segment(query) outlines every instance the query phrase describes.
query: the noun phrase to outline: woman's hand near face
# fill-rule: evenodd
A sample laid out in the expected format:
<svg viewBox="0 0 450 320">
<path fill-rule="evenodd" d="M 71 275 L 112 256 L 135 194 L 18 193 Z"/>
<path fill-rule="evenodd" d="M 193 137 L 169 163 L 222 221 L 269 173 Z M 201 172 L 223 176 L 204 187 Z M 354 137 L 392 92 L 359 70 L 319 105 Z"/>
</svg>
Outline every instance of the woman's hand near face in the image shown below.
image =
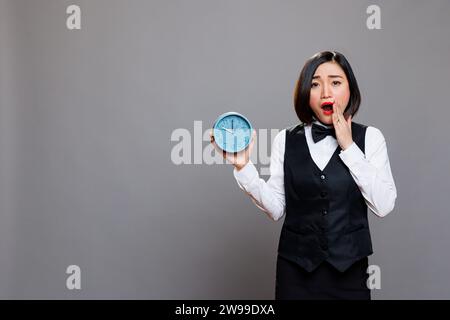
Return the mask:
<svg viewBox="0 0 450 320">
<path fill-rule="evenodd" d="M 223 158 L 227 160 L 227 161 L 235 166 L 238 171 L 240 170 L 249 162 L 256 138 L 256 130 L 253 130 L 251 140 L 249 146 L 245 149 L 239 152 L 231 153 L 226 152 L 218 147 L 214 139 L 213 132 L 211 129 L 210 134 L 210 140 L 217 152 L 222 154 Z"/>
<path fill-rule="evenodd" d="M 342 150 L 346 149 L 353 143 L 351 127 L 352 116 L 350 115 L 346 120 L 335 103 L 333 105 L 333 111 L 332 118 L 337 140 Z"/>
</svg>

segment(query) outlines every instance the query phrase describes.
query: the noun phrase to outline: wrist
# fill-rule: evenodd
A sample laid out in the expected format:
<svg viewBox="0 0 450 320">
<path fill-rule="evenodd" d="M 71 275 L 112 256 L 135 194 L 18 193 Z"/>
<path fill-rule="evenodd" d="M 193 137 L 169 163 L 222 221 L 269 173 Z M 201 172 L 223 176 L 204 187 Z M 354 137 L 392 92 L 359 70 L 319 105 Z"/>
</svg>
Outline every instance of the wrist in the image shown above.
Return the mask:
<svg viewBox="0 0 450 320">
<path fill-rule="evenodd" d="M 237 171 L 239 171 L 243 169 L 246 165 L 247 163 L 243 164 L 236 164 L 234 165 Z"/>
<path fill-rule="evenodd" d="M 343 151 L 344 151 L 350 147 L 353 143 L 353 140 L 351 140 L 351 141 L 342 147 Z"/>
</svg>

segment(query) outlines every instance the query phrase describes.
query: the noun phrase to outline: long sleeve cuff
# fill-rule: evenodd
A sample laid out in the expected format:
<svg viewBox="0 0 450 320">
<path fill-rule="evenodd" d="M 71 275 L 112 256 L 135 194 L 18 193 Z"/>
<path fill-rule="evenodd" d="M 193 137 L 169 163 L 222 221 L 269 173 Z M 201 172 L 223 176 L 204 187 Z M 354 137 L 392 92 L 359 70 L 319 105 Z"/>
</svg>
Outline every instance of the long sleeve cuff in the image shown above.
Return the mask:
<svg viewBox="0 0 450 320">
<path fill-rule="evenodd" d="M 357 163 L 364 159 L 365 158 L 364 154 L 354 141 L 348 148 L 340 152 L 339 156 L 348 168 L 352 168 Z"/>
<path fill-rule="evenodd" d="M 254 164 L 253 164 L 250 159 L 249 162 L 242 168 L 238 171 L 234 166 L 233 172 L 235 179 L 240 183 L 238 184 L 242 185 L 246 190 L 248 187 L 255 178 L 259 177 L 259 175 L 256 168 Z"/>
</svg>

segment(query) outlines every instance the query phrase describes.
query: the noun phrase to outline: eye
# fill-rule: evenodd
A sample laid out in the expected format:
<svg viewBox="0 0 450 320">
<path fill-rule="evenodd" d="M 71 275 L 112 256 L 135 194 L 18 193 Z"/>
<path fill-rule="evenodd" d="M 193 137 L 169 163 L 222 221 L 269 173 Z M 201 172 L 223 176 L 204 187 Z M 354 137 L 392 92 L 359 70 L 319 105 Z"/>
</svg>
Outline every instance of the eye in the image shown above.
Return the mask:
<svg viewBox="0 0 450 320">
<path fill-rule="evenodd" d="M 333 85 L 339 85 L 342 83 L 339 81 L 333 81 L 333 83 L 332 81 Z"/>
<path fill-rule="evenodd" d="M 313 88 L 319 85 L 317 82 L 313 82 L 311 85 L 312 89 Z"/>
</svg>

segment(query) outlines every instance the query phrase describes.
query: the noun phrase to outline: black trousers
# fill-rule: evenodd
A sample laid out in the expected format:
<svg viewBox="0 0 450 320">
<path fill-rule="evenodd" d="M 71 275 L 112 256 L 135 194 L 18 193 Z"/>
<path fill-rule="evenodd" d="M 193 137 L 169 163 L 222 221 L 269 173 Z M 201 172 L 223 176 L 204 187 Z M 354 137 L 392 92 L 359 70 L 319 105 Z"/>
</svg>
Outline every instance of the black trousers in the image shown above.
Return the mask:
<svg viewBox="0 0 450 320">
<path fill-rule="evenodd" d="M 339 271 L 326 261 L 319 265 L 313 272 L 308 272 L 295 263 L 282 257 L 278 256 L 276 268 L 276 280 L 275 299 L 278 300 L 336 300 L 371 300 L 371 295 L 366 283 L 368 278 L 367 270 L 368 266 L 368 258 L 366 257 L 356 262 L 344 272 Z"/>
</svg>

